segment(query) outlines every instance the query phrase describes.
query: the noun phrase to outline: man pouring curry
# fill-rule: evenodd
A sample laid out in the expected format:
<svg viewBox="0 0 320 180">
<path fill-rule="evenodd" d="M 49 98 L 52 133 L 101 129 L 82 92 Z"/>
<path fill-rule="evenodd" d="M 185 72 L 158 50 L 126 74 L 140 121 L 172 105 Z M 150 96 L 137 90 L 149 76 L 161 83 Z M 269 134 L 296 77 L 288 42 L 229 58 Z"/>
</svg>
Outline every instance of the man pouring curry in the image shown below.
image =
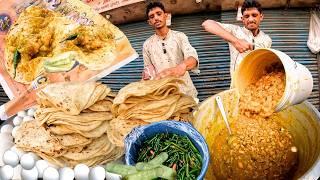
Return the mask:
<svg viewBox="0 0 320 180">
<path fill-rule="evenodd" d="M 228 42 L 229 46 L 231 62 L 230 65 L 230 74 L 232 78 L 235 71 L 244 57 L 251 51 L 257 48 L 270 48 L 272 44 L 271 38 L 260 29 L 260 24 L 264 17 L 264 15 L 262 12 L 261 5 L 258 1 L 254 0 L 245 0 L 241 8 L 242 15 L 242 22 L 245 27 L 241 27 L 237 25 L 220 23 L 214 20 L 207 20 L 202 23 L 203 28 L 208 32 L 216 35 L 222 38 Z M 233 87 L 233 81 L 231 81 L 231 87 Z"/>
</svg>

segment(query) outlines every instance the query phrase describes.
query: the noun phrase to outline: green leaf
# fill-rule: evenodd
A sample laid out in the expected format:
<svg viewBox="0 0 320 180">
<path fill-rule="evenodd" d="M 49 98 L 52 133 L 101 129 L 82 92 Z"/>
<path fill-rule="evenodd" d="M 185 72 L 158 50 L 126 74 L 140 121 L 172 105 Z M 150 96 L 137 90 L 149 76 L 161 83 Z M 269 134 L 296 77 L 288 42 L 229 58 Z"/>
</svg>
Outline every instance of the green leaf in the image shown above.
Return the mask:
<svg viewBox="0 0 320 180">
<path fill-rule="evenodd" d="M 14 72 L 14 79 L 16 76 L 16 71 L 17 67 L 21 60 L 21 55 L 17 48 L 16 47 L 14 54 L 13 60 Z"/>
<path fill-rule="evenodd" d="M 65 41 L 72 40 L 76 39 L 78 36 L 78 34 L 73 34 L 67 37 L 67 38 L 60 42 L 61 43 Z"/>
</svg>

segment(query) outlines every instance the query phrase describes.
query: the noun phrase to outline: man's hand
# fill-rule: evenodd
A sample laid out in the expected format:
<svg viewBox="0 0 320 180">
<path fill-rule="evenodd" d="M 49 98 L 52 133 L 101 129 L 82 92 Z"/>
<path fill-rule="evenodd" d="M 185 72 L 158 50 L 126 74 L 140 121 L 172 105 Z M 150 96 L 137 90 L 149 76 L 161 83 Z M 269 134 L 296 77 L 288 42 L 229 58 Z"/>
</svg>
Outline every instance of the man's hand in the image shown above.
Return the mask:
<svg viewBox="0 0 320 180">
<path fill-rule="evenodd" d="M 167 77 L 171 76 L 176 77 L 180 77 L 184 75 L 187 70 L 187 65 L 184 63 L 182 63 L 180 64 L 175 67 L 166 69 L 157 74 L 157 75 L 155 79 L 157 80 Z"/>
<path fill-rule="evenodd" d="M 150 79 L 150 75 L 148 75 L 144 70 L 142 73 L 142 80 L 149 80 Z"/>
<path fill-rule="evenodd" d="M 155 78 L 156 74 L 156 71 L 153 65 L 149 65 L 145 67 L 142 73 L 142 79 L 145 80 L 153 80 L 151 79 Z"/>
<path fill-rule="evenodd" d="M 253 45 L 246 41 L 241 39 L 239 39 L 225 29 L 217 22 L 213 20 L 206 20 L 202 25 L 206 31 L 216 35 L 231 43 L 240 53 L 242 53 L 248 50 L 253 50 Z"/>
<path fill-rule="evenodd" d="M 245 40 L 241 39 L 238 39 L 233 42 L 232 43 L 233 46 L 241 53 L 242 53 L 248 50 L 253 50 L 253 44 L 250 43 Z"/>
</svg>

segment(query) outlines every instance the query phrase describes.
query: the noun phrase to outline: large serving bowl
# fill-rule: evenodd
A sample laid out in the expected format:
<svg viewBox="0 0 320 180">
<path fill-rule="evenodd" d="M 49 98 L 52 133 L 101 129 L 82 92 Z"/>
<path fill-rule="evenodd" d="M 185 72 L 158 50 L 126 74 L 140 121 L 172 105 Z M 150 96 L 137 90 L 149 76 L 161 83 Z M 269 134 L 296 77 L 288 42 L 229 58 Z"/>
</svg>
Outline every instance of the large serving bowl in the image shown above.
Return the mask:
<svg viewBox="0 0 320 180">
<path fill-rule="evenodd" d="M 306 179 L 311 180 L 320 178 L 320 112 L 310 103 L 306 101 L 298 105 L 292 106 L 280 112 L 273 115 L 283 127 L 289 130 L 293 138 L 293 141 L 298 150 L 298 155 L 299 161 L 297 169 L 294 174 L 293 179 Z M 212 147 L 215 146 L 214 139 L 219 133 L 221 129 L 226 128 L 220 112 L 215 102 L 215 96 L 212 96 L 201 103 L 199 109 L 195 114 L 196 118 L 194 125 L 205 138 L 208 144 L 210 152 L 210 157 L 213 154 Z M 232 89 L 218 94 L 223 99 L 225 108 L 229 118 L 237 112 L 237 108 L 235 105 L 238 100 L 238 96 Z M 206 177 L 209 179 L 215 179 L 215 175 L 211 169 L 211 165 L 210 163 Z"/>
<path fill-rule="evenodd" d="M 159 133 L 171 133 L 183 136 L 187 136 L 192 142 L 199 151 L 202 158 L 202 168 L 200 173 L 197 179 L 203 179 L 206 173 L 208 167 L 209 159 L 209 153 L 207 145 L 202 135 L 189 123 L 174 121 L 160 121 L 160 122 L 149 124 L 151 125 L 141 126 L 133 129 L 130 134 L 126 137 L 125 142 L 125 146 L 126 150 L 125 159 L 127 165 L 135 165 L 139 151 L 143 142 L 148 139 Z"/>
</svg>

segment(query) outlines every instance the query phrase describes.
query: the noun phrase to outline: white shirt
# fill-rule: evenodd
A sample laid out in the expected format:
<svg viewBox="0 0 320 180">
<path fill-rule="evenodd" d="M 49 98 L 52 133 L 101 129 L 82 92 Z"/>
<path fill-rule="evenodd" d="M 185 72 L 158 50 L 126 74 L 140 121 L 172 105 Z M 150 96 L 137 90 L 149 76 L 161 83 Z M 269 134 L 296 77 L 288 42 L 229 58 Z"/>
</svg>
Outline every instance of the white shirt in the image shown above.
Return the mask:
<svg viewBox="0 0 320 180">
<path fill-rule="evenodd" d="M 168 68 L 174 67 L 183 62 L 186 58 L 190 57 L 194 57 L 198 62 L 198 64 L 192 71 L 199 73 L 199 62 L 197 53 L 195 49 L 191 45 L 188 40 L 188 37 L 183 33 L 178 31 L 170 30 L 169 31 L 165 39 L 160 38 L 158 35 L 154 34 L 144 42 L 143 48 L 143 52 L 144 66 L 153 65 L 157 73 L 158 73 Z M 195 98 L 196 98 L 198 93 L 190 77 L 189 72 L 186 72 L 181 78 L 185 83 L 185 85 L 180 85 L 179 87 L 182 92 Z"/>
<path fill-rule="evenodd" d="M 241 27 L 237 25 L 219 23 L 224 29 L 239 39 L 243 39 L 250 43 L 254 43 L 254 49 L 263 48 L 270 48 L 272 44 L 272 41 L 270 37 L 262 31 L 260 30 L 258 34 L 255 36 L 253 36 L 252 32 L 244 27 Z M 230 71 L 231 77 L 233 77 L 233 74 L 235 70 L 239 65 L 242 60 L 250 51 L 247 51 L 243 53 L 240 53 L 231 43 L 227 43 L 229 44 L 230 58 L 231 58 Z"/>
</svg>

